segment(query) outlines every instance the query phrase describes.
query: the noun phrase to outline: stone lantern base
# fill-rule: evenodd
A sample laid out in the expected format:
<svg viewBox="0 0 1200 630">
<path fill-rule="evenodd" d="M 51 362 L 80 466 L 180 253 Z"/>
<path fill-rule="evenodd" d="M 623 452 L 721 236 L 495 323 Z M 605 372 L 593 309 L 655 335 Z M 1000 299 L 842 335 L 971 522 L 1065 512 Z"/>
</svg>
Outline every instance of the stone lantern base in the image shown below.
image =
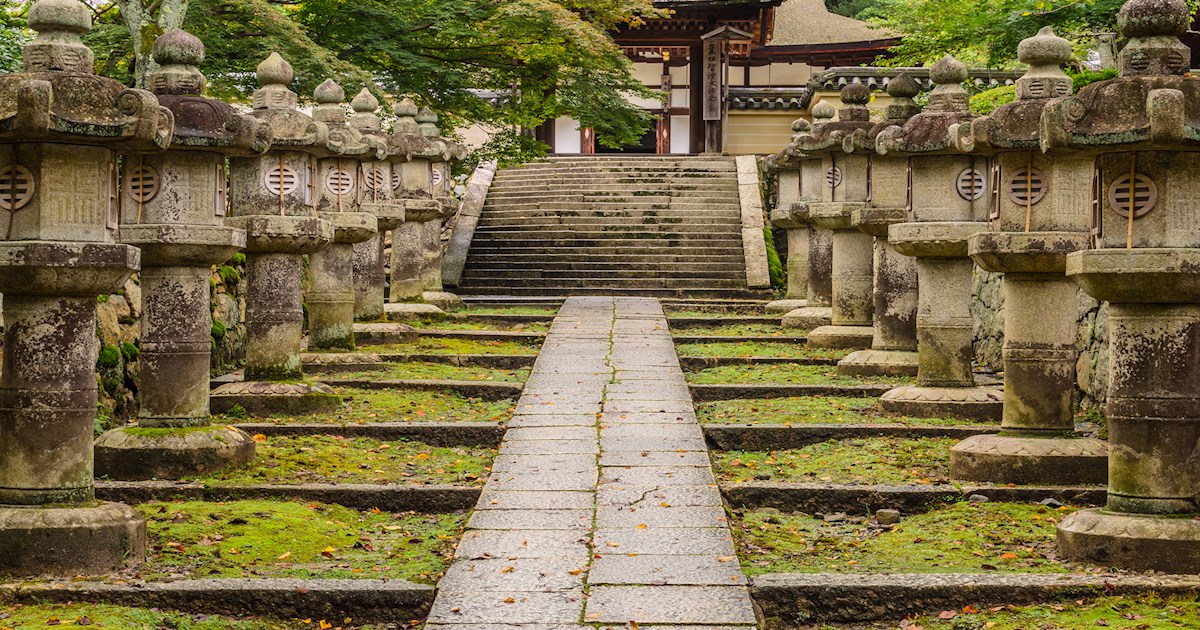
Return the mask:
<svg viewBox="0 0 1200 630">
<path fill-rule="evenodd" d="M 226 413 L 238 405 L 251 416 L 268 416 L 273 414 L 294 415 L 308 415 L 334 411 L 340 407 L 342 400 L 329 385 L 318 383 L 250 382 L 225 383 L 213 391 L 210 397 L 212 414 Z"/>
<path fill-rule="evenodd" d="M 807 299 L 783 299 L 769 302 L 764 306 L 764 312 L 768 314 L 786 314 L 799 309 L 807 307 Z"/>
<path fill-rule="evenodd" d="M 981 386 L 965 387 L 904 386 L 890 390 L 880 397 L 880 408 L 889 413 L 917 417 L 950 417 L 981 421 L 998 421 L 1002 418 L 1003 400 L 1002 391 L 998 388 Z"/>
<path fill-rule="evenodd" d="M 1088 509 L 1069 515 L 1059 524 L 1057 532 L 1057 545 L 1060 555 L 1065 559 L 1139 571 L 1150 570 L 1180 574 L 1194 574 L 1200 572 L 1200 520 L 1196 520 L 1193 515 L 1139 515 L 1107 511 L 1102 509 Z"/>
<path fill-rule="evenodd" d="M 255 443 L 247 433 L 231 426 L 203 426 L 188 428 L 122 428 L 104 433 L 95 443 L 95 471 L 97 476 L 120 480 L 172 479 L 209 473 L 230 466 L 239 466 L 253 462 L 255 455 Z"/>
<path fill-rule="evenodd" d="M 101 574 L 140 565 L 146 553 L 145 519 L 133 509 L 122 504 L 96 501 L 90 504 L 67 507 L 30 507 L 0 506 L 0 575 L 8 577 L 29 577 L 47 575 Z"/>
<path fill-rule="evenodd" d="M 1077 437 L 1043 437 L 1000 434 L 971 436 L 951 448 L 951 476 L 957 480 L 997 483 L 1073 485 L 1097 485 L 1106 483 L 1108 472 L 1108 444 L 1100 439 Z"/>
<path fill-rule="evenodd" d="M 848 355 L 838 363 L 838 374 L 845 376 L 916 376 L 918 371 L 918 363 L 919 355 L 917 351 L 884 350 L 868 349 L 854 352 Z"/>
<path fill-rule="evenodd" d="M 780 325 L 784 328 L 810 330 L 831 325 L 832 319 L 832 306 L 806 306 L 786 313 L 782 319 Z"/>
<path fill-rule="evenodd" d="M 425 318 L 445 319 L 446 315 L 444 310 L 433 304 L 414 303 L 389 303 L 384 306 L 385 319 L 392 322 L 402 322 L 418 320 Z"/>
<path fill-rule="evenodd" d="M 422 294 L 422 299 L 426 304 L 433 305 L 444 311 L 455 311 L 465 308 L 465 303 L 460 297 L 452 293 L 444 291 L 424 291 Z"/>
<path fill-rule="evenodd" d="M 872 344 L 874 333 L 873 327 L 868 325 L 825 325 L 812 330 L 807 336 L 809 346 L 818 348 L 851 349 L 867 348 Z"/>
</svg>

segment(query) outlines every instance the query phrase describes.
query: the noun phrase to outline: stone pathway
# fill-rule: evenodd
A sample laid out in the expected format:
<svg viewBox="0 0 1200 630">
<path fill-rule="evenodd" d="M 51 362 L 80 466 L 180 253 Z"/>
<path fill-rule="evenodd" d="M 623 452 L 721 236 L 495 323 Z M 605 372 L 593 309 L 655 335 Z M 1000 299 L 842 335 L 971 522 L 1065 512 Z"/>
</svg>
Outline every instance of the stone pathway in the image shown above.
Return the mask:
<svg viewBox="0 0 1200 630">
<path fill-rule="evenodd" d="M 755 627 L 755 617 L 746 582 L 738 563 L 703 438 L 661 306 L 654 298 L 569 298 L 551 326 L 483 492 L 434 603 L 425 628 L 451 630 L 534 628 L 541 630 L 635 627 L 665 629 L 679 627 L 708 630 Z"/>
</svg>

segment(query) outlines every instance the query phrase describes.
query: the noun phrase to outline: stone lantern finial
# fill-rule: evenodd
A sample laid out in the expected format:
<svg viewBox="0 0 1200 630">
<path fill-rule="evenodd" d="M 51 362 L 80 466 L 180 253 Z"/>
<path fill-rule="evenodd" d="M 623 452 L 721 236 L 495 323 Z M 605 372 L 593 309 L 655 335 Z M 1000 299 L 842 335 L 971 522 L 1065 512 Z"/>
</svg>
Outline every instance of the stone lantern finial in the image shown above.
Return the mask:
<svg viewBox="0 0 1200 630">
<path fill-rule="evenodd" d="M 1030 66 L 1025 74 L 1017 80 L 1016 95 L 1019 100 L 1045 99 L 1069 96 L 1072 89 L 1072 81 L 1060 67 L 1072 59 L 1072 48 L 1069 41 L 1056 35 L 1051 27 L 1044 27 L 1034 36 L 1021 41 L 1018 48 L 1018 59 Z"/>
<path fill-rule="evenodd" d="M 253 109 L 294 109 L 298 100 L 297 95 L 288 88 L 294 77 L 293 67 L 277 53 L 273 52 L 266 59 L 257 66 L 256 75 L 262 87 L 253 93 Z"/>
<path fill-rule="evenodd" d="M 968 95 L 962 84 L 968 77 L 966 66 L 951 55 L 947 54 L 930 68 L 930 78 L 937 85 L 930 94 L 928 111 L 969 113 Z"/>
<path fill-rule="evenodd" d="M 345 98 L 344 89 L 337 83 L 331 79 L 326 79 L 314 89 L 313 97 L 317 104 L 313 111 L 312 116 L 314 120 L 327 123 L 342 124 L 346 122 L 346 112 L 341 105 Z"/>
<path fill-rule="evenodd" d="M 85 5 L 77 0 L 39 0 L 28 10 L 28 26 L 38 32 L 37 37 L 24 48 L 24 71 L 29 72 L 49 72 L 54 71 L 93 74 L 94 53 L 80 39 L 81 35 L 90 31 L 92 24 L 91 12 Z"/>
<path fill-rule="evenodd" d="M 1191 23 L 1191 13 L 1184 0 L 1130 0 L 1118 12 L 1118 31 L 1130 40 L 1119 56 L 1118 67 L 1120 76 L 1183 75 L 1188 71 L 1190 64 L 1190 49 L 1177 38 L 1186 33 Z"/>
<path fill-rule="evenodd" d="M 835 107 L 829 101 L 823 100 L 812 108 L 813 124 L 821 124 L 831 122 L 837 113 Z"/>
<path fill-rule="evenodd" d="M 350 123 L 352 127 L 365 134 L 380 134 L 382 127 L 381 122 L 376 112 L 380 105 L 379 100 L 365 87 L 351 100 L 351 107 L 354 112 L 351 116 Z"/>
<path fill-rule="evenodd" d="M 440 135 L 440 131 L 437 125 L 438 116 L 430 107 L 423 107 L 416 117 L 416 121 L 419 123 L 421 134 L 426 137 L 436 137 Z"/>
<path fill-rule="evenodd" d="M 889 81 L 887 88 L 887 92 L 892 99 L 891 103 L 886 107 L 885 116 L 888 121 L 901 124 L 921 112 L 920 106 L 912 99 L 922 91 L 919 83 L 906 73 L 901 73 Z"/>
<path fill-rule="evenodd" d="M 394 132 L 397 134 L 420 135 L 420 127 L 416 118 L 419 112 L 418 107 L 410 97 L 406 96 L 393 107 L 393 113 L 397 116 L 397 120 L 394 125 Z"/>
<path fill-rule="evenodd" d="M 152 92 L 159 95 L 173 94 L 178 95 L 201 95 L 204 91 L 206 83 L 205 76 L 196 67 L 203 62 L 205 55 L 205 47 L 197 37 L 181 29 L 173 29 L 157 38 L 152 49 L 153 60 L 160 66 L 149 74 L 148 83 Z"/>
<path fill-rule="evenodd" d="M 839 110 L 838 117 L 840 121 L 867 121 L 870 117 L 870 113 L 867 107 L 871 100 L 871 91 L 867 86 L 861 83 L 849 83 L 840 90 L 840 100 L 846 106 Z"/>
</svg>

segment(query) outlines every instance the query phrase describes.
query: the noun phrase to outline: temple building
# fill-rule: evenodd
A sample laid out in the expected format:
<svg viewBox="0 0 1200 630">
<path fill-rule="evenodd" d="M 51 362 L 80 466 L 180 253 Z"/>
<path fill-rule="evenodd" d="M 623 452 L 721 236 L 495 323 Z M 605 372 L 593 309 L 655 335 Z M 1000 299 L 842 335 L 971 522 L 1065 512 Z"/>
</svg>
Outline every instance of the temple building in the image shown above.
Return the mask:
<svg viewBox="0 0 1200 630">
<path fill-rule="evenodd" d="M 655 5 L 673 10 L 670 18 L 648 21 L 644 26 L 617 31 L 613 37 L 634 63 L 635 76 L 664 95 L 662 102 L 649 99 L 639 103 L 657 119 L 638 146 L 623 148 L 622 153 L 671 154 L 718 152 L 747 154 L 776 152 L 787 141 L 792 121 L 806 112 L 812 99 L 807 86 L 815 75 L 837 67 L 858 66 L 873 61 L 898 41 L 894 34 L 853 19 L 830 13 L 823 0 L 656 0 Z M 598 144 L 590 129 L 581 129 L 574 119 L 564 117 L 549 121 L 537 129 L 537 137 L 551 146 L 554 153 L 602 153 L 614 151 Z"/>
</svg>

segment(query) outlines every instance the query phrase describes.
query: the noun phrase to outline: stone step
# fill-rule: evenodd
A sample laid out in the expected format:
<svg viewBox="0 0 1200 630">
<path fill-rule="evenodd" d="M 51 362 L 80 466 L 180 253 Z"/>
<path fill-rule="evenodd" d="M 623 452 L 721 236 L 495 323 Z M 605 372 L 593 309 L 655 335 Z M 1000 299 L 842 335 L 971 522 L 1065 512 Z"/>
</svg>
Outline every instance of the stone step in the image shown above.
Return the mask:
<svg viewBox="0 0 1200 630">
<path fill-rule="evenodd" d="M 593 193 L 609 192 L 668 191 L 699 191 L 716 190 L 737 192 L 737 181 L 730 178 L 716 179 L 709 181 L 698 181 L 694 178 L 682 178 L 676 181 L 664 182 L 643 181 L 625 182 L 584 182 L 554 177 L 524 182 L 506 181 L 498 184 L 494 183 L 491 190 L 495 192 L 530 192 L 557 191 L 577 191 L 584 188 Z"/>
<path fill-rule="evenodd" d="M 630 176 L 659 175 L 671 176 L 702 175 L 713 175 L 731 177 L 736 174 L 736 168 L 732 165 L 691 165 L 687 166 L 673 165 L 617 165 L 611 166 L 581 165 L 547 165 L 540 167 L 523 167 L 502 171 L 504 175 L 519 175 L 534 174 L 553 175 L 557 174 L 570 175 L 606 175 L 613 174 Z"/>
<path fill-rule="evenodd" d="M 667 203 L 678 200 L 709 203 L 722 202 L 735 203 L 739 198 L 735 191 L 645 191 L 645 195 L 634 192 L 594 192 L 585 189 L 577 192 L 563 191 L 538 193 L 516 192 L 503 192 L 489 193 L 485 207 L 501 200 L 512 202 L 524 200 L 528 202 L 589 202 L 612 203 L 616 202 L 633 203 Z"/>
<path fill-rule="evenodd" d="M 544 210 L 585 213 L 629 211 L 630 212 L 677 212 L 682 213 L 706 211 L 721 212 L 740 217 L 740 206 L 734 202 L 717 203 L 679 199 L 673 199 L 666 203 L 641 201 L 629 202 L 584 202 L 580 201 L 550 202 L 538 199 L 502 201 L 490 200 L 485 206 L 482 214 L 521 211 Z"/>
<path fill-rule="evenodd" d="M 593 256 L 601 256 L 619 254 L 637 255 L 688 256 L 696 254 L 711 254 L 718 252 L 724 255 L 741 255 L 740 240 L 736 248 L 721 249 L 708 246 L 683 245 L 675 246 L 665 243 L 652 243 L 641 241 L 630 244 L 619 241 L 612 241 L 602 245 L 596 245 L 586 248 L 581 248 L 573 244 L 553 244 L 547 245 L 544 241 L 534 246 L 514 246 L 505 241 L 501 241 L 473 246 L 470 253 L 505 257 L 521 255 L 551 257 L 549 256 L 568 257 L 574 256 L 578 259 L 589 259 Z"/>
<path fill-rule="evenodd" d="M 723 235 L 687 234 L 681 235 L 649 234 L 639 238 L 613 233 L 584 233 L 548 235 L 540 233 L 527 233 L 510 236 L 498 237 L 493 247 L 505 248 L 511 251 L 539 251 L 532 248 L 544 248 L 548 242 L 554 247 L 579 248 L 608 247 L 625 248 L 638 246 L 643 247 L 656 247 L 669 250 L 682 246 L 688 246 L 730 251 L 741 251 L 742 241 L 740 235 Z"/>
<path fill-rule="evenodd" d="M 551 259 L 543 254 L 521 252 L 501 254 L 472 254 L 468 257 L 467 264 L 520 266 L 529 264 L 538 265 L 553 264 L 564 265 L 613 265 L 625 268 L 632 264 L 645 265 L 669 265 L 692 264 L 703 265 L 744 264 L 744 257 L 740 254 L 718 254 L 712 255 L 704 253 L 682 254 L 671 249 L 671 253 L 655 254 L 591 254 L 576 256 L 563 255 Z M 703 252 L 709 252 L 709 248 L 696 248 Z"/>
<path fill-rule="evenodd" d="M 513 279 L 541 279 L 552 280 L 577 278 L 584 274 L 624 280 L 634 279 L 667 280 L 678 279 L 682 280 L 695 279 L 744 281 L 745 270 L 730 270 L 694 269 L 684 270 L 638 269 L 608 269 L 603 271 L 570 269 L 536 269 L 502 268 L 474 269 L 468 268 L 464 270 L 464 279 L 468 278 L 472 281 Z"/>
<path fill-rule="evenodd" d="M 634 171 L 620 172 L 600 171 L 590 172 L 568 171 L 564 169 L 556 169 L 552 171 L 506 171 L 496 175 L 493 180 L 493 186 L 528 183 L 543 183 L 549 181 L 566 181 L 583 184 L 640 183 L 668 183 L 691 182 L 700 183 L 737 182 L 733 173 L 721 171 L 713 172 L 695 172 L 683 173 L 675 171 L 632 172 Z"/>
<path fill-rule="evenodd" d="M 493 287 L 501 285 L 529 288 L 540 288 L 543 292 L 550 290 L 585 288 L 601 289 L 605 287 L 643 289 L 683 289 L 695 287 L 704 287 L 723 290 L 745 288 L 745 279 L 648 278 L 625 278 L 601 276 L 582 277 L 528 278 L 507 278 L 496 281 L 465 276 L 459 286 L 470 288 L 484 286 Z"/>
<path fill-rule="evenodd" d="M 591 232 L 654 233 L 682 233 L 693 232 L 716 233 L 740 233 L 740 223 L 729 221 L 715 221 L 711 223 L 660 221 L 641 219 L 627 223 L 598 222 L 550 221 L 541 218 L 536 222 L 480 222 L 476 232 L 476 238 L 485 233 L 543 232 L 587 233 Z"/>
<path fill-rule="evenodd" d="M 609 219 L 625 219 L 636 220 L 644 218 L 679 219 L 702 221 L 717 219 L 731 219 L 740 221 L 740 213 L 727 209 L 709 209 L 699 210 L 670 208 L 660 209 L 643 208 L 581 209 L 564 209 L 552 207 L 539 208 L 532 207 L 519 209 L 490 209 L 481 215 L 481 221 L 492 220 L 532 220 L 542 218 Z"/>
<path fill-rule="evenodd" d="M 735 289 L 701 286 L 674 288 L 647 288 L 616 286 L 600 287 L 578 287 L 556 286 L 548 287 L 515 285 L 511 284 L 499 285 L 472 286 L 462 284 L 460 290 L 467 294 L 494 296 L 535 296 L 540 297 L 578 295 L 617 295 L 685 299 L 708 298 L 725 300 L 732 299 L 761 299 L 770 294 L 766 291 L 747 289 L 743 286 Z"/>
</svg>

